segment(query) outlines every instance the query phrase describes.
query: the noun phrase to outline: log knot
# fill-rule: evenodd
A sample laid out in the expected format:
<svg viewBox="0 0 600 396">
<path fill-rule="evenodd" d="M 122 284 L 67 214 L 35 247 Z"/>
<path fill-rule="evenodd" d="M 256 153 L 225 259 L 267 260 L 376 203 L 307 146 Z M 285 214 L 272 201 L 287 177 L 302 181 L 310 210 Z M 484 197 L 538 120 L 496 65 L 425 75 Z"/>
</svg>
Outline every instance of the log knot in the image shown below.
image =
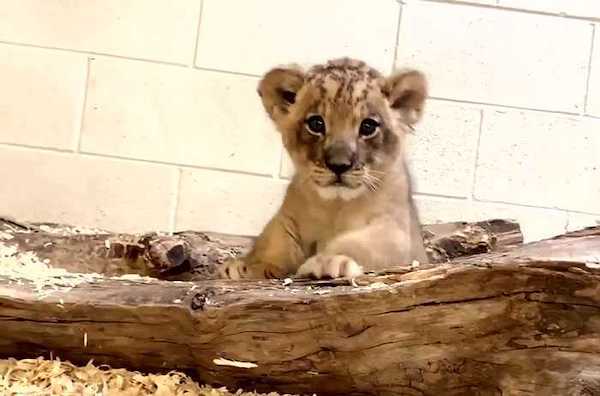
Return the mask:
<svg viewBox="0 0 600 396">
<path fill-rule="evenodd" d="M 210 305 L 215 302 L 215 298 L 216 294 L 214 288 L 207 288 L 197 293 L 192 297 L 191 304 L 191 310 L 204 310 L 207 305 Z"/>
</svg>

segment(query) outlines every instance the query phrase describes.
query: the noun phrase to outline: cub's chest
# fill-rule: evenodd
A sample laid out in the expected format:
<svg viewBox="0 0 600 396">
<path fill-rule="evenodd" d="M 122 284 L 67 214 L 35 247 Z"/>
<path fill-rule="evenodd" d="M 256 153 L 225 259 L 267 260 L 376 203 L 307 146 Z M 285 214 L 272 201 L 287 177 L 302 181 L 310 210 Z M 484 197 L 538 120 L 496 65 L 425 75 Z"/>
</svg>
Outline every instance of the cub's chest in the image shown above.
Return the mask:
<svg viewBox="0 0 600 396">
<path fill-rule="evenodd" d="M 300 234 L 304 249 L 307 253 L 312 254 L 320 250 L 332 240 L 344 233 L 365 227 L 369 222 L 370 218 L 369 214 L 354 210 L 337 209 L 322 211 L 322 213 L 304 217 L 299 223 L 300 227 Z"/>
</svg>

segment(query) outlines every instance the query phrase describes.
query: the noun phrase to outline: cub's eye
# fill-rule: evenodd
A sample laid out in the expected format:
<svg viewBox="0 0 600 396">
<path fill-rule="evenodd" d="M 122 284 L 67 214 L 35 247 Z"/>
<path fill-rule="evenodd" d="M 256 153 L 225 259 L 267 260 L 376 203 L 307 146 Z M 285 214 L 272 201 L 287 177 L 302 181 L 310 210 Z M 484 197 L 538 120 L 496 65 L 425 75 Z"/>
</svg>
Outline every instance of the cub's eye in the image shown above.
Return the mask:
<svg viewBox="0 0 600 396">
<path fill-rule="evenodd" d="M 359 129 L 359 133 L 362 137 L 367 138 L 374 137 L 377 132 L 380 125 L 376 120 L 369 118 L 367 118 L 362 121 Z"/>
<path fill-rule="evenodd" d="M 326 128 L 325 122 L 321 116 L 317 115 L 314 115 L 307 118 L 305 122 L 308 128 L 308 131 L 312 134 L 320 136 L 321 135 L 325 134 Z"/>
</svg>

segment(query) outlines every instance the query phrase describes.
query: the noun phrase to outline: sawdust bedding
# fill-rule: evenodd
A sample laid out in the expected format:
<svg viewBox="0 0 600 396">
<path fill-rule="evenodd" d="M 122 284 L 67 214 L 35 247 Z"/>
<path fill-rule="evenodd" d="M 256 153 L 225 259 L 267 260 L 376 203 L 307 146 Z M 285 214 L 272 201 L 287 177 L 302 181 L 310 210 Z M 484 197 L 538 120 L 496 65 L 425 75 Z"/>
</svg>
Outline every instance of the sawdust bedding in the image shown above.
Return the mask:
<svg viewBox="0 0 600 396">
<path fill-rule="evenodd" d="M 144 374 L 123 369 L 114 369 L 107 366 L 96 366 L 91 362 L 82 368 L 58 359 L 48 360 L 41 357 L 37 359 L 28 359 L 18 360 L 14 359 L 0 360 L 0 395 L 5 396 L 141 396 L 149 395 L 166 396 L 280 396 L 276 393 L 262 394 L 250 392 L 237 391 L 232 393 L 225 388 L 214 388 L 204 385 L 199 385 L 186 375 L 179 372 L 172 372 L 165 374 Z"/>
</svg>

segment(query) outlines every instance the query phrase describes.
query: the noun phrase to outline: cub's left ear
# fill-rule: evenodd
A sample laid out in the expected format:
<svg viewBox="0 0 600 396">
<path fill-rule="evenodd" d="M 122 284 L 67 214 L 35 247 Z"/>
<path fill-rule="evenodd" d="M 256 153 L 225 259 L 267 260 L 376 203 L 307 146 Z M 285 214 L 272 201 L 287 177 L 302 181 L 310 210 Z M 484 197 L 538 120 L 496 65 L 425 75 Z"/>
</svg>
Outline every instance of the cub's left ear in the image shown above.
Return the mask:
<svg viewBox="0 0 600 396">
<path fill-rule="evenodd" d="M 271 118 L 276 122 L 289 113 L 289 107 L 295 103 L 296 99 L 296 95 L 304 83 L 304 72 L 297 66 L 292 65 L 285 67 L 279 67 L 271 70 L 263 76 L 258 87 L 258 93 L 262 100 L 265 109 Z"/>
<path fill-rule="evenodd" d="M 417 70 L 404 70 L 396 73 L 386 79 L 382 92 L 386 95 L 393 110 L 399 112 L 402 121 L 410 125 L 417 123 L 421 119 L 423 112 L 424 104 L 428 94 L 427 83 L 425 75 Z"/>
</svg>

